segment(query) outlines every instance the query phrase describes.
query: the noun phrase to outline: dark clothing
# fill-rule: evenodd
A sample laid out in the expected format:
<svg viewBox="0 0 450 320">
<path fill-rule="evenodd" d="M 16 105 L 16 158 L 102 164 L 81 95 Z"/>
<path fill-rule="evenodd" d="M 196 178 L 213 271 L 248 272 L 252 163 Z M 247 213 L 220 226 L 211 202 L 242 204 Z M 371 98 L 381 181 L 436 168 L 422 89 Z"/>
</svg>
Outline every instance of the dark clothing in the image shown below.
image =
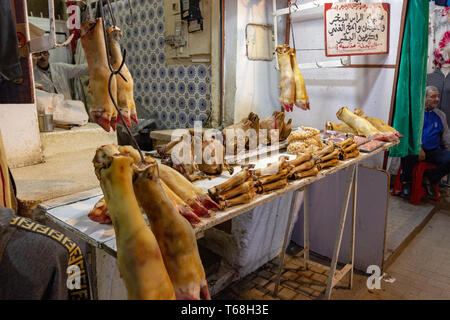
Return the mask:
<svg viewBox="0 0 450 320">
<path fill-rule="evenodd" d="M 0 300 L 14 299 L 18 300 L 63 299 L 71 299 L 76 300 L 89 299 L 89 288 L 87 278 L 86 265 L 81 251 L 77 244 L 62 233 L 26 218 L 15 216 L 12 210 L 0 206 Z M 80 285 L 77 289 L 72 279 L 75 269 L 80 271 Z M 68 282 L 68 272 L 72 276 Z"/>
<path fill-rule="evenodd" d="M 427 86 L 435 86 L 439 90 L 440 96 L 440 101 L 437 108 L 443 111 L 447 117 L 447 124 L 450 124 L 450 73 L 445 76 L 441 70 L 437 68 L 434 72 L 427 74 Z"/>
<path fill-rule="evenodd" d="M 425 111 L 422 135 L 422 148 L 426 155 L 425 161 L 436 164 L 436 169 L 425 171 L 424 175 L 429 179 L 431 184 L 434 185 L 440 182 L 443 177 L 450 173 L 450 162 L 449 139 L 449 131 L 445 114 L 436 108 L 430 111 Z M 400 178 L 402 182 L 412 182 L 414 165 L 418 162 L 418 155 L 409 155 L 400 159 L 402 170 Z"/>
<path fill-rule="evenodd" d="M 0 83 L 4 80 L 11 81 L 22 77 L 22 68 L 20 62 L 18 51 L 18 44 L 15 21 L 12 10 L 10 0 L 6 1 L 0 1 Z"/>
<path fill-rule="evenodd" d="M 427 170 L 424 175 L 429 179 L 431 184 L 434 185 L 440 182 L 443 177 L 450 173 L 450 151 L 447 150 L 437 149 L 430 150 L 424 149 L 426 156 L 425 161 L 436 164 L 436 168 L 432 170 Z M 418 155 L 409 155 L 402 158 L 401 163 L 402 170 L 401 177 L 401 182 L 412 182 L 412 175 L 415 164 L 418 162 Z"/>
<path fill-rule="evenodd" d="M 436 149 L 440 147 L 441 133 L 444 127 L 440 118 L 435 112 L 429 111 L 425 111 L 424 117 L 424 121 L 422 135 L 422 149 Z"/>
</svg>

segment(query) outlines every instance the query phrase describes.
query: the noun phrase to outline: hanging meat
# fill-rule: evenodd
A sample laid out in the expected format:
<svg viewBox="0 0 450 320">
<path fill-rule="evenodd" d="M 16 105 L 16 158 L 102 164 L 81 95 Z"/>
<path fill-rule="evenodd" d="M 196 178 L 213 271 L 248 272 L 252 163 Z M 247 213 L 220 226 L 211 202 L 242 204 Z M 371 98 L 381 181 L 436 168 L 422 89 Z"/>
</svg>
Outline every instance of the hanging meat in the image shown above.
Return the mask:
<svg viewBox="0 0 450 320">
<path fill-rule="evenodd" d="M 127 126 L 131 127 L 131 120 L 138 125 L 135 103 L 133 93 L 133 88 L 134 84 L 133 79 L 125 63 L 122 67 L 120 73 L 125 77 L 126 81 L 119 75 L 115 75 L 117 86 L 117 104 Z M 111 27 L 107 29 L 108 48 L 110 55 L 110 61 L 114 70 L 118 70 L 123 59 L 120 46 L 120 40 L 122 37 L 122 31 L 117 27 Z M 121 118 L 119 116 L 117 121 L 121 122 Z"/>
<path fill-rule="evenodd" d="M 290 54 L 292 69 L 294 74 L 295 86 L 295 100 L 294 104 L 299 108 L 305 110 L 309 110 L 310 108 L 309 98 L 307 93 L 305 84 L 303 76 L 300 70 L 296 56 L 296 51 L 294 47 L 291 50 L 291 56 Z"/>
<path fill-rule="evenodd" d="M 159 299 L 164 300 L 175 299 L 175 290 L 166 268 L 160 248 L 154 234 L 146 224 L 133 191 L 134 160 L 131 156 L 121 154 L 115 145 L 107 145 L 98 149 L 93 160 L 96 175 L 99 180 L 114 227 L 116 235 L 117 257 L 120 274 L 124 281 L 127 289 L 129 299 L 147 299 L 154 300 Z"/>
<path fill-rule="evenodd" d="M 279 99 L 281 106 L 287 111 L 292 111 L 295 98 L 296 87 L 294 74 L 291 63 L 291 57 L 292 49 L 287 44 L 276 47 L 276 51 L 278 60 L 278 64 L 280 72 L 280 85 L 281 93 Z"/>
<path fill-rule="evenodd" d="M 92 102 L 89 106 L 89 112 L 92 120 L 97 123 L 105 130 L 109 133 L 111 126 L 115 131 L 117 119 L 117 112 L 111 99 L 108 88 L 108 81 L 111 73 L 108 66 L 108 61 L 101 18 L 98 18 L 94 21 L 86 21 L 81 24 L 81 43 L 87 60 L 89 71 L 89 84 L 88 91 L 92 96 Z M 111 93 L 115 100 L 117 100 L 117 92 L 116 77 L 111 78 Z"/>
<path fill-rule="evenodd" d="M 205 273 L 198 251 L 195 234 L 191 226 L 186 220 L 182 218 L 168 200 L 161 186 L 158 174 L 158 166 L 155 160 L 148 157 L 145 159 L 145 163 L 138 164 L 133 184 L 135 193 L 138 200 L 149 220 L 151 228 L 155 235 L 162 253 L 165 265 L 174 287 L 176 298 L 179 300 L 191 300 L 210 299 Z"/>
</svg>

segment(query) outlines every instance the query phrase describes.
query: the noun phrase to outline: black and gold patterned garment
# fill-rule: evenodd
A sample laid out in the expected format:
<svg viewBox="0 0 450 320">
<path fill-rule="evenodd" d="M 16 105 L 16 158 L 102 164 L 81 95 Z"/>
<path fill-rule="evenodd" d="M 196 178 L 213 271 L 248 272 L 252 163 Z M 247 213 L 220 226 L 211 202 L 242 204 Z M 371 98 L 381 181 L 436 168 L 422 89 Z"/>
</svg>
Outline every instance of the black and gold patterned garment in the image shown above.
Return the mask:
<svg viewBox="0 0 450 320">
<path fill-rule="evenodd" d="M 0 206 L 0 300 L 14 299 L 27 300 L 46 299 L 69 300 L 83 300 L 90 299 L 89 285 L 86 264 L 81 251 L 77 244 L 66 236 L 65 234 L 27 218 L 15 216 L 12 210 Z"/>
</svg>

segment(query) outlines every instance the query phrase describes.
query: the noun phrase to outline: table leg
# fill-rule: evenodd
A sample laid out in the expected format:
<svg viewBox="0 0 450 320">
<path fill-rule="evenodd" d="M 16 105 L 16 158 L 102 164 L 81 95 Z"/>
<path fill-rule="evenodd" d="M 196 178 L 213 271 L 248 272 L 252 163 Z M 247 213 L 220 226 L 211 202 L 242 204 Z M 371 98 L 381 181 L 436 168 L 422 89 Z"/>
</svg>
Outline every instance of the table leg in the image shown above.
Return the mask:
<svg viewBox="0 0 450 320">
<path fill-rule="evenodd" d="M 353 281 L 354 260 L 355 246 L 355 234 L 356 216 L 357 194 L 357 181 L 358 167 L 359 166 L 355 165 L 355 170 L 353 182 L 353 190 L 352 195 L 353 199 L 352 208 L 351 240 L 350 244 L 351 248 L 350 261 L 351 268 L 350 272 L 349 285 L 349 289 L 352 289 Z"/>
<path fill-rule="evenodd" d="M 283 242 L 281 249 L 281 254 L 279 262 L 279 268 L 273 294 L 273 295 L 277 297 L 279 284 L 284 262 L 285 251 L 286 251 L 289 232 L 290 230 L 290 225 L 291 225 L 294 214 L 294 212 L 295 202 L 299 191 L 297 189 L 295 192 L 294 190 L 292 197 L 290 207 L 288 220 L 285 232 Z"/>
<path fill-rule="evenodd" d="M 308 267 L 307 261 L 309 260 L 309 201 L 308 197 L 309 195 L 308 184 L 304 189 L 304 250 L 304 266 L 307 271 Z"/>
<path fill-rule="evenodd" d="M 356 166 L 358 165 L 354 164 L 350 174 L 348 174 L 346 184 L 347 186 L 345 196 L 344 204 L 342 208 L 339 226 L 335 244 L 332 260 L 330 268 L 330 273 L 328 278 L 328 282 L 325 294 L 325 299 L 330 299 L 331 291 L 334 286 L 334 276 L 338 259 L 343 234 L 348 207 L 350 198 L 350 192 L 353 182 L 355 176 Z"/>
</svg>

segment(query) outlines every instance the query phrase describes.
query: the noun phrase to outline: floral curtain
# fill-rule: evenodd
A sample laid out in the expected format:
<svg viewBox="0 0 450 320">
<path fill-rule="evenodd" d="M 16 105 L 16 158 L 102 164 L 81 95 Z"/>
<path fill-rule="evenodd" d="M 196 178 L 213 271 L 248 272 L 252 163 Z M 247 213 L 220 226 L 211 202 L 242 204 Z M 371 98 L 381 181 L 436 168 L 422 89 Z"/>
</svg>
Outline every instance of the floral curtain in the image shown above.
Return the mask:
<svg viewBox="0 0 450 320">
<path fill-rule="evenodd" d="M 440 68 L 445 64 L 450 64 L 450 57 L 449 53 L 450 41 L 450 0 L 444 0 L 440 1 L 430 1 L 429 41 L 428 52 L 428 65 L 427 72 L 429 73 L 433 72 L 436 68 Z"/>
</svg>

